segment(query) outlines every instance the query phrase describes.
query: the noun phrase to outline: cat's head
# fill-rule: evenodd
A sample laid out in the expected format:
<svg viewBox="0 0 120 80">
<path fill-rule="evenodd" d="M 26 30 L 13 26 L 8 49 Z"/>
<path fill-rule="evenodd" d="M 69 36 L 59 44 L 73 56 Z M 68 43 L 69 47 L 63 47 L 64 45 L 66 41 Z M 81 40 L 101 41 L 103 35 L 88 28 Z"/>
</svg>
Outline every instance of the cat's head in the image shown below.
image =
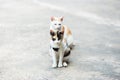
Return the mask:
<svg viewBox="0 0 120 80">
<path fill-rule="evenodd" d="M 51 17 L 51 24 L 52 28 L 56 30 L 60 30 L 62 26 L 63 18 L 64 17 Z"/>
<path fill-rule="evenodd" d="M 60 45 L 61 41 L 62 42 L 64 34 L 64 31 L 56 31 L 50 30 L 51 39 L 54 44 L 59 45 Z"/>
</svg>

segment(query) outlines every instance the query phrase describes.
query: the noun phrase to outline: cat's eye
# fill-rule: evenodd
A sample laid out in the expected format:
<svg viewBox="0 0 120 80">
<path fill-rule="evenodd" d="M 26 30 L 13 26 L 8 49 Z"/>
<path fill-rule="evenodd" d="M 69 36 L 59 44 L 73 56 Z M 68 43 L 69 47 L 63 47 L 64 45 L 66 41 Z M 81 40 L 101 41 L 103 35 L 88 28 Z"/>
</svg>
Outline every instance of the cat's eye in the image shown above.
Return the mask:
<svg viewBox="0 0 120 80">
<path fill-rule="evenodd" d="M 58 24 L 53 24 L 56 25 Z"/>
<path fill-rule="evenodd" d="M 60 23 L 59 25 L 61 25 Z"/>
<path fill-rule="evenodd" d="M 57 39 L 53 38 L 51 39 L 54 41 Z"/>
</svg>

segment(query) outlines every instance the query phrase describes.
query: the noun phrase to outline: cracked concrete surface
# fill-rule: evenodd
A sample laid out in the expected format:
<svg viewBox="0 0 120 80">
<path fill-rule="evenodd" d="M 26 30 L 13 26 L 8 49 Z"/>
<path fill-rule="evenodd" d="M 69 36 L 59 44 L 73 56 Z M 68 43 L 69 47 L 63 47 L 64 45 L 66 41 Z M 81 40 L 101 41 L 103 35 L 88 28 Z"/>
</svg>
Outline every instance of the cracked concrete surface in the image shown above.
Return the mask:
<svg viewBox="0 0 120 80">
<path fill-rule="evenodd" d="M 105 1 L 97 0 L 61 0 L 57 2 L 54 0 L 1 0 L 0 3 L 0 80 L 120 80 L 120 24 L 120 12 L 119 8 L 120 0 L 103 0 Z M 75 41 L 75 45 L 76 45 L 71 54 L 70 63 L 67 68 L 63 68 L 51 69 L 51 59 L 48 53 L 49 45 L 49 22 L 50 16 L 64 16 L 64 24 L 68 25 L 72 30 Z"/>
</svg>

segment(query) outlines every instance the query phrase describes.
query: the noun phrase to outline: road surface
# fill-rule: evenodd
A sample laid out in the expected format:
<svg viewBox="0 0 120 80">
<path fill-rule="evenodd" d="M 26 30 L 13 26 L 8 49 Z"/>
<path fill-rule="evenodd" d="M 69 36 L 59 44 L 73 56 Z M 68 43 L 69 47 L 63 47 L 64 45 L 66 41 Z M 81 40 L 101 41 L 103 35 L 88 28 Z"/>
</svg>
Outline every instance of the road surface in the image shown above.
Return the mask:
<svg viewBox="0 0 120 80">
<path fill-rule="evenodd" d="M 120 4 L 120 0 L 58 0 L 60 1 L 52 0 L 0 0 L 0 80 L 120 80 Z M 49 48 L 49 31 L 50 17 L 52 16 L 64 16 L 64 24 L 70 27 L 72 31 L 74 38 L 75 47 L 71 53 L 70 64 L 65 68 L 61 68 L 53 69 L 51 66 L 52 62 L 48 52 Z"/>
</svg>

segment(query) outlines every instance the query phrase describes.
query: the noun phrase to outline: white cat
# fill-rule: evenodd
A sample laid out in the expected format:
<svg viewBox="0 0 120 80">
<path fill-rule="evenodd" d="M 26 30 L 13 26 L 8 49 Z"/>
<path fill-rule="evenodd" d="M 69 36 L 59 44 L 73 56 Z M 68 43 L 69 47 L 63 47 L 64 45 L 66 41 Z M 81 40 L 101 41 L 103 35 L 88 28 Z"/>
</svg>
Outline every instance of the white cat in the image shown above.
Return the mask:
<svg viewBox="0 0 120 80">
<path fill-rule="evenodd" d="M 53 62 L 52 67 L 60 67 L 67 66 L 67 62 L 63 62 L 64 58 L 70 54 L 70 51 L 73 45 L 73 39 L 72 34 L 70 30 L 67 26 L 62 25 L 63 17 L 59 18 L 55 17 L 51 17 L 50 33 L 51 37 L 50 42 L 50 54 L 52 57 Z"/>
</svg>

